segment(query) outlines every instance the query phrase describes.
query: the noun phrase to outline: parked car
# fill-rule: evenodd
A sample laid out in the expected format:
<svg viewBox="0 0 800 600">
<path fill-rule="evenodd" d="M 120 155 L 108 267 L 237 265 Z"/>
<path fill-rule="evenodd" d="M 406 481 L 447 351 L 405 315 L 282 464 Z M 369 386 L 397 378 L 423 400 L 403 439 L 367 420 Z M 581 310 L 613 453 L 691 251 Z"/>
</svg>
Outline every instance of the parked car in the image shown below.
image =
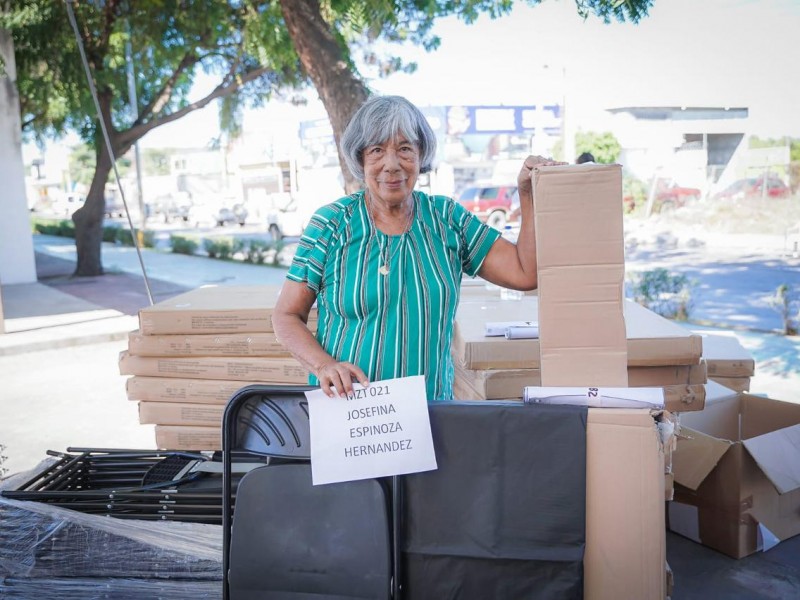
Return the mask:
<svg viewBox="0 0 800 600">
<path fill-rule="evenodd" d="M 517 189 L 517 185 L 501 185 L 489 183 L 482 184 L 476 183 L 465 188 L 458 197 L 458 202 L 489 225 L 501 230 L 505 225 L 512 210 L 512 203 Z"/>
<path fill-rule="evenodd" d="M 777 175 L 770 175 L 765 177 L 739 179 L 735 181 L 721 191 L 714 195 L 714 199 L 719 200 L 732 200 L 755 199 L 763 197 L 776 198 L 788 198 L 791 194 L 791 189 Z M 766 189 L 763 188 L 766 181 Z"/>
<path fill-rule="evenodd" d="M 653 211 L 656 212 L 664 212 L 685 206 L 688 203 L 696 201 L 701 197 L 701 190 L 697 188 L 680 186 L 674 181 L 668 181 L 657 186 Z"/>
<path fill-rule="evenodd" d="M 765 178 L 764 176 L 757 177 L 751 189 L 752 194 L 757 197 L 784 198 L 791 196 L 791 189 L 781 178 L 776 175 L 770 175 Z M 766 180 L 766 190 L 762 189 L 765 183 Z"/>
<path fill-rule="evenodd" d="M 224 226 L 228 224 L 239 224 L 240 226 L 244 226 L 249 213 L 246 207 L 242 203 L 237 203 L 230 206 L 221 206 L 215 214 L 215 218 L 217 226 Z"/>
</svg>

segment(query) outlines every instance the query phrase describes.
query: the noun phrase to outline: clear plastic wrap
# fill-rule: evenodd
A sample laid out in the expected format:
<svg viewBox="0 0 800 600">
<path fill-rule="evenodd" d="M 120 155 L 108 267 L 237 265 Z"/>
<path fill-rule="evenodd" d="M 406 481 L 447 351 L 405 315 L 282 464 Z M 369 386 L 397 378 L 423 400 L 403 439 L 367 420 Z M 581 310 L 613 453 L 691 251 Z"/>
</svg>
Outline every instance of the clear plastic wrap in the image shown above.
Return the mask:
<svg viewBox="0 0 800 600">
<path fill-rule="evenodd" d="M 163 521 L 126 520 L 86 514 L 37 502 L 23 502 L 0 497 L 0 575 L 25 578 L 95 577 L 218 580 L 222 579 L 222 527 L 217 525 Z"/>
<path fill-rule="evenodd" d="M 0 595 L 3 599 L 48 600 L 193 600 L 220 599 L 222 595 L 222 582 L 181 580 L 157 580 L 114 578 L 96 578 L 92 579 L 70 578 L 52 578 L 30 579 L 9 577 L 0 579 Z"/>
</svg>

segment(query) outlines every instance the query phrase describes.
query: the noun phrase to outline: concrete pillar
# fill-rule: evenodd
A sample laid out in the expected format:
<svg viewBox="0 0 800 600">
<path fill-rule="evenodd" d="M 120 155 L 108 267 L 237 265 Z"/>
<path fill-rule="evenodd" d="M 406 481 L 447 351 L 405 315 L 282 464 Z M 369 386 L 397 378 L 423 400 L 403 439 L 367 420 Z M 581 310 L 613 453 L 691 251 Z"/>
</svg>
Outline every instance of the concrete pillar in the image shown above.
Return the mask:
<svg viewBox="0 0 800 600">
<path fill-rule="evenodd" d="M 36 282 L 36 272 L 29 211 L 26 196 L 21 141 L 21 124 L 19 99 L 16 84 L 16 71 L 12 37 L 7 30 L 0 29 L 0 95 L 0 285 Z"/>
</svg>

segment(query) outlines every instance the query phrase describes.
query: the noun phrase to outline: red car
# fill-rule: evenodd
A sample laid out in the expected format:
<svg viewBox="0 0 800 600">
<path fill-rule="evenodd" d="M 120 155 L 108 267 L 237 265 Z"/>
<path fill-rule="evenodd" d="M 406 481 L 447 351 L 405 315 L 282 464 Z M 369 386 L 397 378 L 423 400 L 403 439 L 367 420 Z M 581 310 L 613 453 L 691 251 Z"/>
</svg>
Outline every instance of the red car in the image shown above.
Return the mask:
<svg viewBox="0 0 800 600">
<path fill-rule="evenodd" d="M 776 198 L 788 198 L 791 194 L 791 190 L 777 175 L 770 175 L 766 177 L 766 189 L 764 189 L 765 176 L 737 180 L 721 191 L 715 194 L 714 198 L 721 200 L 731 200 L 754 199 L 763 197 Z"/>
<path fill-rule="evenodd" d="M 501 230 L 505 225 L 512 210 L 512 202 L 517 189 L 516 185 L 474 184 L 464 189 L 458 197 L 458 202 L 489 225 Z"/>
<path fill-rule="evenodd" d="M 673 181 L 661 184 L 657 187 L 654 205 L 653 212 L 664 212 L 685 206 L 687 203 L 699 200 L 701 193 L 701 189 L 680 186 Z"/>
</svg>

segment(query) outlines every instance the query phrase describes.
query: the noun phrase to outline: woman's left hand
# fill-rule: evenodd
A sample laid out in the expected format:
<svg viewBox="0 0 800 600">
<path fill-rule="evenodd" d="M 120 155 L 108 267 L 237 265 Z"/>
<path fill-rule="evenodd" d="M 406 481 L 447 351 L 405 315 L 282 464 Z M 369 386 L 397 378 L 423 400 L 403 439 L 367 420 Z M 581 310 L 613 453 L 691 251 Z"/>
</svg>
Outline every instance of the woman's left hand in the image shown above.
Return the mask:
<svg viewBox="0 0 800 600">
<path fill-rule="evenodd" d="M 569 164 L 562 161 L 555 161 L 551 158 L 546 158 L 539 155 L 529 155 L 524 161 L 519 173 L 517 181 L 519 194 L 521 199 L 528 196 L 532 196 L 532 182 L 531 177 L 533 170 L 536 166 L 555 166 Z"/>
</svg>

